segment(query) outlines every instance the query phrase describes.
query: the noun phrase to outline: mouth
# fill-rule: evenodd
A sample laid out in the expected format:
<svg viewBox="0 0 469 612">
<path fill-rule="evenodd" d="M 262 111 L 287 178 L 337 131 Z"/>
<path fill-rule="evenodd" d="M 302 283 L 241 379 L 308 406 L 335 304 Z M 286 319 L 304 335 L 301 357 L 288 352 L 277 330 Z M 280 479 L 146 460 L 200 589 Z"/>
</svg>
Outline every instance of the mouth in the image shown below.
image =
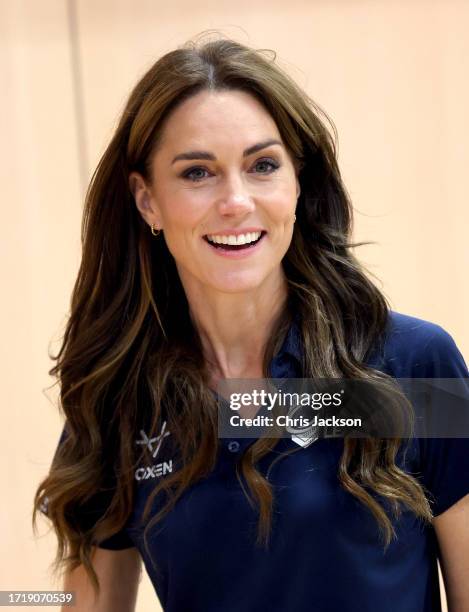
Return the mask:
<svg viewBox="0 0 469 612">
<path fill-rule="evenodd" d="M 218 243 L 208 239 L 208 235 L 204 235 L 203 238 L 211 247 L 217 250 L 224 251 L 243 251 L 248 250 L 261 242 L 267 233 L 265 230 L 262 230 L 259 237 L 257 239 L 247 242 L 243 244 L 232 244 Z"/>
</svg>

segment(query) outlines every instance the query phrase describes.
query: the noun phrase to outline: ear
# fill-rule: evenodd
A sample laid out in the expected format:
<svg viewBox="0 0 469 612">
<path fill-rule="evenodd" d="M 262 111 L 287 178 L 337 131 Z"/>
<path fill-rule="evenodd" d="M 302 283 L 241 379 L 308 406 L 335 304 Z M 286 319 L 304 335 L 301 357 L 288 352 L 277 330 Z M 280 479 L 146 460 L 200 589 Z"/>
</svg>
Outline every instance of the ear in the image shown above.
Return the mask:
<svg viewBox="0 0 469 612">
<path fill-rule="evenodd" d="M 161 216 L 150 188 L 146 183 L 141 174 L 137 172 L 132 172 L 129 176 L 129 188 L 134 198 L 138 210 L 144 219 L 149 225 L 153 224 L 158 227 L 161 227 Z"/>
<path fill-rule="evenodd" d="M 297 199 L 299 198 L 301 191 L 301 187 L 300 182 L 298 176 L 296 176 L 296 182 L 297 192 L 297 196 L 296 194 Z"/>
<path fill-rule="evenodd" d="M 302 158 L 301 159 L 296 157 L 293 158 L 293 163 L 295 172 L 296 186 L 297 193 L 296 195 L 297 199 L 299 198 L 301 191 L 301 187 L 299 179 L 299 176 L 301 171 L 304 166 L 304 162 Z"/>
</svg>

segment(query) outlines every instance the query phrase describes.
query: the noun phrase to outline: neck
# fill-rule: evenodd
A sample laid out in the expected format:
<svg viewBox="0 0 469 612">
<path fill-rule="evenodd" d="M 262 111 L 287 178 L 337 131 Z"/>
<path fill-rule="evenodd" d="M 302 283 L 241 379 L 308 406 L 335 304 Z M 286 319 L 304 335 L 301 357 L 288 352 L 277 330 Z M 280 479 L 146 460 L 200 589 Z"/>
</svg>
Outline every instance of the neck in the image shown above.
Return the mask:
<svg viewBox="0 0 469 612">
<path fill-rule="evenodd" d="M 271 334 L 273 326 L 284 308 L 287 300 L 287 283 L 282 270 L 279 275 L 250 291 L 234 293 L 226 293 L 183 283 L 190 309 L 190 316 L 200 336 L 205 357 L 214 383 L 221 378 L 257 378 L 263 376 L 262 367 L 265 346 Z"/>
</svg>

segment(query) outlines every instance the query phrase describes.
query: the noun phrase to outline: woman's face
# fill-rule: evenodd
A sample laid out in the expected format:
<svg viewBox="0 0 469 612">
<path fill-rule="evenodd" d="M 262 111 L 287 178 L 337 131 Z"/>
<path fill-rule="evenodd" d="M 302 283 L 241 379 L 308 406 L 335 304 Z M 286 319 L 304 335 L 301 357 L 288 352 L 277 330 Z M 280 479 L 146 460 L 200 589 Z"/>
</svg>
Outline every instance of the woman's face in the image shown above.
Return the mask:
<svg viewBox="0 0 469 612">
<path fill-rule="evenodd" d="M 174 258 L 183 286 L 227 292 L 242 292 L 257 288 L 281 274 L 281 262 L 291 242 L 296 204 L 299 193 L 297 174 L 272 117 L 256 99 L 247 93 L 236 91 L 211 92 L 203 91 L 185 101 L 173 111 L 165 123 L 159 144 L 152 161 L 152 186 L 146 185 L 135 172 L 131 181 L 138 208 L 148 223 L 162 229 L 167 246 Z M 251 246 L 242 243 L 258 239 L 260 234 L 260 240 Z"/>
</svg>

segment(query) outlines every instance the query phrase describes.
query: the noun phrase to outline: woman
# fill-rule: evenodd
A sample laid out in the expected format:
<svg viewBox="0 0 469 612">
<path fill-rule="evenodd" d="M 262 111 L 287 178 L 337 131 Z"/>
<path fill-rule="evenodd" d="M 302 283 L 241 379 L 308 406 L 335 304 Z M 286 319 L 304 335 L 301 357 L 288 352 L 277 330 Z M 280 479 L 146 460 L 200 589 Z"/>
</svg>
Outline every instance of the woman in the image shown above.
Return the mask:
<svg viewBox="0 0 469 612">
<path fill-rule="evenodd" d="M 58 537 L 57 565 L 67 569 L 65 589 L 76 590 L 78 609 L 134 610 L 140 558 L 144 563 L 165 611 L 374 611 L 425 612 L 440 610 L 436 556 L 441 553 L 451 612 L 469 610 L 469 588 L 462 576 L 469 563 L 469 443 L 466 439 L 415 440 L 405 454 L 400 439 L 323 438 L 303 446 L 292 438 L 226 439 L 217 436 L 217 383 L 222 379 L 341 377 L 383 382 L 396 378 L 467 377 L 467 367 L 452 338 L 438 325 L 392 311 L 351 252 L 351 206 L 339 173 L 333 141 L 315 104 L 265 55 L 233 41 L 219 40 L 177 49 L 158 60 L 133 90 L 114 136 L 96 170 L 87 197 L 83 226 L 83 254 L 63 344 L 51 373 L 58 374 L 66 423 L 49 475 L 38 488 L 34 506 L 49 515 Z"/>
</svg>

